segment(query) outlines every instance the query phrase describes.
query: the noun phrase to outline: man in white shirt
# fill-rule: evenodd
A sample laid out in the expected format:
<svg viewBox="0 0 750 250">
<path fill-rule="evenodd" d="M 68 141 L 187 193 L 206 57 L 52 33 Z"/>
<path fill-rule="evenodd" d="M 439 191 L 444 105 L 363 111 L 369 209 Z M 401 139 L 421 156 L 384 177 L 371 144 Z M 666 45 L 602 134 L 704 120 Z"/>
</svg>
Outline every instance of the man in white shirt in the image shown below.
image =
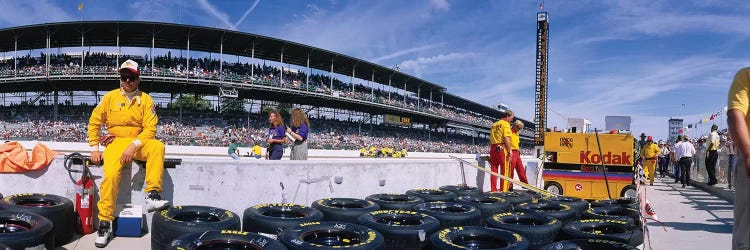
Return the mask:
<svg viewBox="0 0 750 250">
<path fill-rule="evenodd" d="M 674 167 L 674 174 L 675 182 L 673 183 L 678 183 L 681 179 L 681 169 L 679 161 L 682 155 L 682 149 L 677 146 L 681 143 L 682 143 L 682 136 L 678 136 L 674 145 L 673 144 L 672 157 L 672 163 Z"/>
<path fill-rule="evenodd" d="M 675 146 L 675 151 L 680 153 L 680 158 L 679 162 L 681 171 L 681 181 L 683 189 L 686 185 L 690 185 L 689 180 L 690 182 L 690 168 L 692 164 L 693 158 L 696 152 L 695 148 L 692 143 L 690 143 L 687 135 L 683 135 L 683 142 Z"/>
</svg>

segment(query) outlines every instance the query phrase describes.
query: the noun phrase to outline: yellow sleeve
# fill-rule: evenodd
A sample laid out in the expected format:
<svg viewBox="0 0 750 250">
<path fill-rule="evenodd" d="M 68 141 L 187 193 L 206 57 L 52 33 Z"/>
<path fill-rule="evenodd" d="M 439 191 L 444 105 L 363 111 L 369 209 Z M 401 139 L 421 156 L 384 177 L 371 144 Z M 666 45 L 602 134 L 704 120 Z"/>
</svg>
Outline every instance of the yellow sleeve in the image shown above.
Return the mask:
<svg viewBox="0 0 750 250">
<path fill-rule="evenodd" d="M 502 124 L 506 126 L 502 126 L 502 130 L 504 138 L 505 137 L 511 137 L 512 131 L 511 131 L 509 123 L 507 124 Z"/>
<path fill-rule="evenodd" d="M 92 112 L 88 125 L 88 140 L 89 146 L 98 148 L 100 136 L 101 127 L 103 123 L 106 118 L 107 111 L 109 108 L 110 94 L 105 94 L 102 98 L 101 102 L 96 106 Z"/>
<path fill-rule="evenodd" d="M 730 88 L 728 96 L 728 102 L 727 106 L 728 110 L 736 109 L 743 112 L 744 114 L 748 114 L 748 109 L 750 106 L 748 99 L 748 93 L 750 82 L 750 68 L 745 68 L 737 72 Z"/>
<path fill-rule="evenodd" d="M 142 98 L 144 101 L 142 106 L 141 106 L 143 114 L 143 119 L 142 124 L 143 128 L 140 134 L 135 138 L 141 141 L 148 139 L 154 139 L 156 132 L 156 128 L 158 121 L 158 117 L 156 114 L 156 110 L 154 105 L 153 100 L 149 95 L 147 98 Z"/>
</svg>

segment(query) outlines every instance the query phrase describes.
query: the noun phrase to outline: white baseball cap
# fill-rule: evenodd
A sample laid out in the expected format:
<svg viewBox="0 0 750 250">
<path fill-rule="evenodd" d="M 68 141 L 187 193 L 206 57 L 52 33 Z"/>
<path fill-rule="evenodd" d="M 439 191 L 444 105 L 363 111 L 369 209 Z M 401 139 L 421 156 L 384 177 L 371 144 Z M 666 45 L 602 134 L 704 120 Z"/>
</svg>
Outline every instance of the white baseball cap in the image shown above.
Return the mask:
<svg viewBox="0 0 750 250">
<path fill-rule="evenodd" d="M 138 64 L 138 63 L 132 60 L 129 59 L 124 62 L 121 65 L 118 71 L 121 72 L 124 70 L 128 70 L 132 73 L 138 75 L 139 75 Z"/>
</svg>

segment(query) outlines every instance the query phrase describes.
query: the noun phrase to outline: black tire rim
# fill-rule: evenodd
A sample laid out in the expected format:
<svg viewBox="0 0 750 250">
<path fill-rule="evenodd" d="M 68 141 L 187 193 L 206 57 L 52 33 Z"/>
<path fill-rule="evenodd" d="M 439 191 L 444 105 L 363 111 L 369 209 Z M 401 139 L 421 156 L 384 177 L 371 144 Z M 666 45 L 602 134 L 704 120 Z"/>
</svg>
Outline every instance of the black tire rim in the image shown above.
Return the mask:
<svg viewBox="0 0 750 250">
<path fill-rule="evenodd" d="M 488 197 L 478 197 L 480 198 L 475 197 L 471 197 L 467 199 L 464 200 L 468 200 L 470 202 L 486 204 L 491 204 L 500 203 L 502 202 Z"/>
<path fill-rule="evenodd" d="M 227 250 L 244 249 L 248 249 L 261 250 L 263 249 L 255 244 L 243 241 L 231 240 L 214 240 L 210 241 L 202 242 L 197 245 L 190 250 Z"/>
<path fill-rule="evenodd" d="M 395 195 L 391 196 L 387 196 L 379 197 L 378 199 L 385 201 L 394 202 L 407 202 L 414 201 L 417 199 L 412 199 L 408 196 L 404 195 Z"/>
<path fill-rule="evenodd" d="M 281 209 L 271 209 L 262 213 L 262 215 L 270 217 L 283 218 L 287 219 L 300 218 L 304 218 L 305 216 L 306 215 L 296 210 L 288 208 L 283 208 Z"/>
<path fill-rule="evenodd" d="M 222 221 L 220 217 L 212 213 L 206 213 L 186 211 L 182 212 L 182 211 L 176 213 L 172 218 L 178 221 L 185 222 L 206 223 L 217 222 Z"/>
<path fill-rule="evenodd" d="M 0 234 L 7 233 L 14 233 L 25 232 L 31 230 L 31 224 L 27 223 L 28 222 L 4 218 L 6 219 L 0 219 Z"/>
<path fill-rule="evenodd" d="M 363 242 L 361 235 L 357 233 L 349 231 L 329 230 L 316 230 L 314 231 L 306 232 L 300 236 L 303 241 L 314 244 L 326 246 L 347 246 L 359 244 Z"/>
<path fill-rule="evenodd" d="M 626 217 L 633 216 L 638 211 L 633 211 L 626 209 L 622 209 L 618 207 L 614 209 L 603 209 L 598 211 L 594 209 L 594 214 L 603 216 L 607 216 Z"/>
<path fill-rule="evenodd" d="M 52 207 L 57 205 L 59 204 L 55 201 L 49 199 L 39 198 L 24 198 L 20 199 L 16 202 L 14 204 L 19 206 L 32 207 Z"/>
<path fill-rule="evenodd" d="M 389 215 L 390 216 L 385 216 L 376 218 L 373 220 L 377 223 L 392 226 L 403 226 L 422 225 L 424 222 L 420 219 L 412 217 L 407 216 L 403 216 Z"/>
<path fill-rule="evenodd" d="M 428 207 L 428 210 L 432 211 L 448 213 L 464 213 L 468 211 L 466 208 L 458 206 L 436 206 L 434 207 Z"/>
<path fill-rule="evenodd" d="M 326 203 L 327 206 L 339 208 L 350 208 L 348 209 L 357 208 L 363 208 L 367 207 L 363 204 L 359 202 L 339 201 L 331 201 Z"/>
<path fill-rule="evenodd" d="M 527 225 L 530 226 L 535 226 L 544 225 L 548 223 L 546 222 L 548 221 L 537 218 L 529 217 L 505 217 L 507 218 L 502 218 L 501 222 L 504 224 Z"/>
<path fill-rule="evenodd" d="M 565 207 L 556 205 L 548 204 L 544 204 L 542 205 L 532 205 L 526 206 L 526 209 L 532 210 L 536 212 L 542 213 L 549 212 L 554 212 L 566 210 Z"/>
<path fill-rule="evenodd" d="M 603 225 L 584 226 L 580 228 L 581 229 L 579 230 L 588 234 L 603 235 L 620 234 L 625 233 L 628 231 L 624 228 L 619 226 L 614 226 L 605 224 Z"/>
<path fill-rule="evenodd" d="M 420 194 L 433 195 L 444 195 L 448 192 L 447 191 L 439 190 L 420 190 L 416 192 Z"/>
<path fill-rule="evenodd" d="M 462 235 L 458 236 L 451 240 L 452 243 L 470 249 L 491 249 L 504 248 L 509 245 L 507 241 L 493 237 L 490 235 L 480 234 L 482 235 Z"/>
</svg>

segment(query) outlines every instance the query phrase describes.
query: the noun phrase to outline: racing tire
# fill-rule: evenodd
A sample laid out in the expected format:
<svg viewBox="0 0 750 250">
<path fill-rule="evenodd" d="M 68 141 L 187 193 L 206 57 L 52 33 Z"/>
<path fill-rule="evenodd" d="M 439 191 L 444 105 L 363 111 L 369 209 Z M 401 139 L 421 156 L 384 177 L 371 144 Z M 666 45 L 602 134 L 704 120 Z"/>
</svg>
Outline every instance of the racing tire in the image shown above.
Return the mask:
<svg viewBox="0 0 750 250">
<path fill-rule="evenodd" d="M 510 192 L 487 192 L 488 195 L 502 198 L 510 202 L 511 206 L 514 208 L 518 205 L 524 203 L 528 203 L 532 202 L 532 198 L 528 193 Z"/>
<path fill-rule="evenodd" d="M 583 219 L 595 219 L 618 220 L 627 222 L 638 226 L 643 223 L 640 223 L 640 214 L 638 210 L 631 208 L 619 206 L 608 206 L 604 207 L 593 207 L 583 212 Z"/>
<path fill-rule="evenodd" d="M 427 239 L 430 235 L 438 230 L 440 223 L 436 218 L 423 213 L 419 213 L 411 211 L 395 210 L 380 210 L 361 215 L 358 219 L 359 224 L 377 231 L 384 235 L 385 249 L 394 249 L 417 250 L 422 249 L 428 245 Z"/>
<path fill-rule="evenodd" d="M 584 220 L 579 220 L 568 223 L 562 229 L 564 239 L 594 239 L 615 241 L 635 246 L 642 244 L 644 239 L 643 232 L 638 227 L 624 221 L 615 220 L 593 219 L 588 219 Z"/>
<path fill-rule="evenodd" d="M 615 200 L 608 199 L 598 200 L 591 202 L 591 207 L 598 207 L 615 206 L 630 207 L 628 208 L 638 209 L 639 205 L 637 199 L 631 198 L 621 198 L 619 199 L 613 199 Z"/>
<path fill-rule="evenodd" d="M 54 249 L 55 239 L 52 221 L 42 216 L 33 213 L 14 211 L 0 211 L 0 249 Z"/>
<path fill-rule="evenodd" d="M 431 202 L 438 201 L 449 202 L 454 200 L 457 196 L 455 193 L 448 191 L 437 189 L 413 189 L 406 192 L 407 196 L 408 195 L 416 196 L 422 199 L 426 202 Z"/>
<path fill-rule="evenodd" d="M 530 246 L 529 247 L 533 249 L 541 247 L 555 241 L 562 227 L 562 223 L 557 219 L 536 213 L 514 212 L 496 214 L 488 220 L 488 226 L 507 230 L 518 233 L 528 240 Z"/>
<path fill-rule="evenodd" d="M 151 241 L 151 249 L 164 249 L 172 243 L 176 239 L 188 234 L 197 233 L 213 230 L 241 230 L 239 216 L 232 212 L 224 209 L 214 207 L 202 206 L 174 206 L 155 214 L 152 218 Z"/>
<path fill-rule="evenodd" d="M 635 247 L 627 244 L 615 241 L 595 239 L 579 239 L 575 240 L 567 240 L 555 242 L 549 244 L 539 249 L 542 250 L 577 250 L 581 249 L 594 250 L 638 250 Z"/>
<path fill-rule="evenodd" d="M 529 248 L 529 243 L 522 235 L 507 230 L 474 226 L 468 227 L 455 227 L 444 229 L 432 234 L 430 238 L 431 249 L 437 250 L 472 249 L 493 249 L 516 250 L 524 250 Z"/>
<path fill-rule="evenodd" d="M 34 213 L 48 219 L 52 222 L 55 239 L 55 246 L 61 246 L 70 242 L 74 236 L 75 228 L 75 215 L 73 202 L 69 199 L 58 195 L 38 193 L 29 193 L 6 196 L 0 204 L 0 210 L 7 210 Z"/>
<path fill-rule="evenodd" d="M 473 206 L 479 209 L 481 213 L 481 217 L 480 226 L 486 226 L 486 220 L 495 214 L 499 213 L 510 212 L 511 210 L 511 205 L 508 201 L 504 199 L 499 197 L 482 194 L 478 195 L 466 196 L 460 196 L 456 198 L 456 202 L 462 204 L 466 205 Z"/>
<path fill-rule="evenodd" d="M 437 218 L 440 222 L 440 229 L 462 226 L 480 226 L 481 212 L 476 207 L 453 202 L 428 202 L 415 206 L 415 212 L 423 213 Z"/>
<path fill-rule="evenodd" d="M 275 203 L 276 204 L 262 204 L 247 208 L 243 214 L 243 231 L 256 233 L 277 234 L 287 228 L 296 226 L 302 223 L 317 221 L 323 220 L 324 215 L 320 210 L 313 208 L 300 205 Z"/>
<path fill-rule="evenodd" d="M 438 189 L 442 190 L 447 191 L 454 193 L 459 197 L 464 196 L 477 195 L 481 195 L 482 191 L 475 187 L 459 185 L 445 185 L 447 186 L 442 186 Z"/>
<path fill-rule="evenodd" d="M 370 228 L 356 224 L 331 222 L 310 222 L 300 224 L 282 231 L 279 237 L 280 241 L 290 249 L 295 250 L 336 249 L 365 250 L 370 250 L 383 249 L 384 245 L 384 238 L 382 234 Z"/>
<path fill-rule="evenodd" d="M 287 248 L 281 243 L 273 239 L 260 235 L 243 231 L 227 230 L 213 230 L 209 231 L 189 234 L 174 240 L 166 249 L 173 250 L 196 249 L 251 249 L 274 250 L 286 250 Z"/>
<path fill-rule="evenodd" d="M 568 205 L 556 203 L 541 202 L 539 203 L 525 203 L 520 205 L 516 207 L 516 211 L 529 212 L 535 212 L 543 215 L 552 217 L 560 220 L 563 224 L 577 219 L 579 218 L 576 212 L 573 208 Z"/>
<path fill-rule="evenodd" d="M 322 199 L 313 202 L 311 207 L 320 210 L 323 214 L 323 221 L 337 221 L 357 224 L 356 223 L 359 216 L 366 213 L 378 210 L 380 209 L 379 205 L 371 201 L 349 198 L 328 198 Z"/>
<path fill-rule="evenodd" d="M 411 195 L 399 194 L 372 194 L 374 195 L 367 196 L 365 200 L 371 201 L 379 205 L 381 210 L 413 210 L 414 206 L 425 202 L 423 199 L 416 196 Z"/>
<path fill-rule="evenodd" d="M 565 196 L 556 196 L 550 197 L 540 199 L 539 202 L 546 202 L 556 204 L 564 204 L 569 206 L 574 209 L 579 218 L 583 212 L 588 209 L 590 205 L 588 201 L 577 197 Z"/>
</svg>

